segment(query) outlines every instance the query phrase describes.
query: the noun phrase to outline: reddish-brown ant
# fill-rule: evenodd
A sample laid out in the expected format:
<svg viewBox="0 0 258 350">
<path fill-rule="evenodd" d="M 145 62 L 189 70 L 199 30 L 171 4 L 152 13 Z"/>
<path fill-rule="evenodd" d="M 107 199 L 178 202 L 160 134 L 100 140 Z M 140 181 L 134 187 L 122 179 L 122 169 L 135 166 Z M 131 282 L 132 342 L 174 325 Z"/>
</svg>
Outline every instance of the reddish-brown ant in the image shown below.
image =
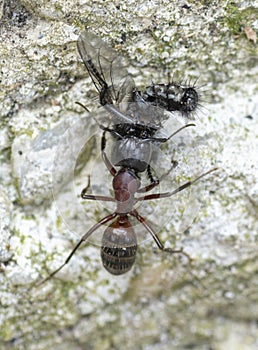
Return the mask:
<svg viewBox="0 0 258 350">
<path fill-rule="evenodd" d="M 84 242 L 100 227 L 112 221 L 105 230 L 102 238 L 101 251 L 102 262 L 107 271 L 114 275 L 120 275 L 129 271 L 135 262 L 137 249 L 137 241 L 136 234 L 129 219 L 129 215 L 133 217 L 142 224 L 152 237 L 160 250 L 170 253 L 181 253 L 189 257 L 182 249 L 175 250 L 170 248 L 165 248 L 155 231 L 144 217 L 142 217 L 134 207 L 136 203 L 143 201 L 170 197 L 190 186 L 218 168 L 213 168 L 192 180 L 186 182 L 173 191 L 163 193 L 149 194 L 139 197 L 135 197 L 135 194 L 148 192 L 157 186 L 165 175 L 157 180 L 142 188 L 140 178 L 135 169 L 122 167 L 117 171 L 108 158 L 105 149 L 105 131 L 103 134 L 101 151 L 103 160 L 106 166 L 113 178 L 113 183 L 114 197 L 101 196 L 86 194 L 90 183 L 82 190 L 81 195 L 82 199 L 116 202 L 117 206 L 115 212 L 106 216 L 89 229 L 87 233 L 83 235 L 63 264 L 44 279 L 38 282 L 35 286 L 40 286 L 59 272 L 70 260 L 80 245 Z"/>
</svg>

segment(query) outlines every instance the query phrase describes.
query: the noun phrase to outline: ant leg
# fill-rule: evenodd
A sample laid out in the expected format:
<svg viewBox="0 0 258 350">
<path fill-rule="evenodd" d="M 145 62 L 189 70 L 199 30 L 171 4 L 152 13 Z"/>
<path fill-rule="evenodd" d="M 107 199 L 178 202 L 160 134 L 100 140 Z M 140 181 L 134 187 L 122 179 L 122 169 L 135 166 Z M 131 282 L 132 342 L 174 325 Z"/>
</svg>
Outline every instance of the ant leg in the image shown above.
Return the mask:
<svg viewBox="0 0 258 350">
<path fill-rule="evenodd" d="M 144 187 L 137 190 L 137 193 L 143 193 L 147 192 L 151 190 L 157 186 L 159 185 L 160 181 L 161 180 L 156 180 L 154 179 L 152 174 L 150 165 L 148 165 L 147 169 L 147 173 L 151 183 L 148 185 Z"/>
<path fill-rule="evenodd" d="M 117 171 L 112 164 L 108 158 L 105 151 L 106 144 L 105 131 L 105 129 L 102 135 L 101 144 L 101 150 L 102 158 L 107 168 L 113 177 L 114 176 L 115 176 L 117 172 Z"/>
<path fill-rule="evenodd" d="M 90 186 L 90 175 L 88 175 L 88 182 L 86 186 L 82 191 L 81 193 L 81 197 L 84 198 L 84 196 L 88 190 Z"/>
<path fill-rule="evenodd" d="M 158 180 L 154 180 L 151 170 L 150 165 L 148 165 L 147 170 L 148 176 L 151 182 L 152 183 L 140 189 L 136 192 L 140 193 L 147 192 L 158 186 L 161 181 L 176 167 L 178 163 L 177 162 L 172 160 L 172 167 L 164 174 Z M 183 126 L 177 130 L 167 138 L 150 138 L 146 140 L 153 141 L 164 143 L 166 142 L 178 133 L 184 129 L 191 126 L 195 126 L 195 124 L 191 123 Z"/>
<path fill-rule="evenodd" d="M 147 169 L 147 173 L 151 183 L 157 182 L 156 181 L 155 179 L 154 181 L 154 178 L 152 174 L 152 170 L 151 169 L 150 164 L 148 164 Z"/>
<path fill-rule="evenodd" d="M 90 186 L 90 175 L 88 175 L 88 182 L 86 186 L 82 191 L 81 193 L 81 197 L 84 199 L 91 200 L 108 201 L 115 202 L 115 198 L 104 196 L 94 195 L 90 195 L 86 194 Z M 110 172 L 114 177 L 117 172 L 115 168 L 114 168 L 107 157 L 105 152 L 104 151 L 106 143 L 105 136 L 105 131 L 102 136 L 101 149 L 102 153 L 102 157 L 106 166 Z"/>
<path fill-rule="evenodd" d="M 188 258 L 188 259 L 191 264 L 192 259 L 191 258 L 188 254 L 183 251 L 183 248 L 177 249 L 176 250 L 171 248 L 165 248 L 163 243 L 160 240 L 157 234 L 144 217 L 143 217 L 134 209 L 131 213 L 130 211 L 130 215 L 134 216 L 146 229 L 151 235 L 158 247 L 161 251 L 167 252 L 172 254 L 175 253 L 180 253 L 184 255 Z"/>
<path fill-rule="evenodd" d="M 178 187 L 177 189 L 171 192 L 160 193 L 147 195 L 147 196 L 137 198 L 136 201 L 137 202 L 147 200 L 157 199 L 162 198 L 170 197 L 179 192 L 190 186 L 198 181 L 202 178 L 211 173 L 215 171 L 219 168 L 215 167 L 204 173 L 199 176 L 193 180 L 191 180 Z"/>
<path fill-rule="evenodd" d="M 86 187 L 82 190 L 81 195 L 82 199 L 92 200 L 103 201 L 115 202 L 115 198 L 106 196 L 94 195 L 90 195 L 86 194 L 90 186 L 90 175 L 88 175 L 88 182 Z"/>
<path fill-rule="evenodd" d="M 174 169 L 175 169 L 179 162 L 172 160 L 172 165 L 168 170 L 168 171 L 161 176 L 160 179 L 156 180 L 154 180 L 153 176 L 152 179 L 153 179 L 152 183 L 144 187 L 137 190 L 137 193 L 142 193 L 147 192 L 158 186 L 163 179 Z M 151 181 L 150 175 L 149 177 Z M 147 170 L 148 172 L 148 167 Z M 148 166 L 149 168 L 149 165 Z M 149 172 L 148 174 L 149 175 Z M 151 175 L 152 177 L 152 174 Z"/>
<path fill-rule="evenodd" d="M 45 278 L 34 285 L 36 287 L 38 287 L 43 284 L 50 279 L 60 271 L 70 260 L 76 251 L 84 241 L 86 241 L 90 235 L 100 227 L 100 226 L 105 224 L 116 217 L 119 214 L 115 213 L 112 213 L 114 214 L 111 214 L 102 219 L 92 227 L 91 227 L 87 233 L 82 236 L 80 240 L 73 249 L 63 264 L 61 265 L 55 270 L 51 273 Z"/>
<path fill-rule="evenodd" d="M 115 198 L 105 196 L 95 195 L 88 195 L 84 193 L 82 193 L 81 196 L 83 199 L 92 200 L 101 201 L 110 202 L 114 202 L 116 201 Z"/>
</svg>

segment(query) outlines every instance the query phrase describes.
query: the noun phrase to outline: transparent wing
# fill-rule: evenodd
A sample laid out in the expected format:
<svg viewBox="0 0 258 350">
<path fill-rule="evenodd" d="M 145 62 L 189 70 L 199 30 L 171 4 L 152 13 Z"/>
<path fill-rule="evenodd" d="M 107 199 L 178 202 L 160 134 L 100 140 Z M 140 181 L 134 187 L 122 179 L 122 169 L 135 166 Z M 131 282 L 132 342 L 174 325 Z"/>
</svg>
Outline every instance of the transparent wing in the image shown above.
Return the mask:
<svg viewBox="0 0 258 350">
<path fill-rule="evenodd" d="M 84 32 L 79 36 L 77 44 L 79 53 L 89 73 L 94 84 L 100 95 L 100 101 L 103 106 L 106 103 L 115 105 L 120 109 L 122 109 L 120 105 L 132 100 L 135 89 L 134 81 L 125 68 L 126 65 L 122 57 L 118 56 L 117 52 L 111 48 L 102 40 L 97 36 L 90 32 Z"/>
<path fill-rule="evenodd" d="M 126 69 L 126 63 L 122 57 L 118 56 L 117 52 L 101 39 L 93 33 L 84 31 L 79 37 L 77 44 L 80 55 L 100 96 L 100 103 L 108 113 L 100 113 L 101 116 L 96 116 L 98 123 L 105 126 L 123 123 L 130 124 L 137 124 L 146 125 L 155 129 L 160 129 L 169 116 L 163 106 L 150 102 L 146 97 L 146 92 L 143 96 L 136 89 L 134 81 Z"/>
</svg>

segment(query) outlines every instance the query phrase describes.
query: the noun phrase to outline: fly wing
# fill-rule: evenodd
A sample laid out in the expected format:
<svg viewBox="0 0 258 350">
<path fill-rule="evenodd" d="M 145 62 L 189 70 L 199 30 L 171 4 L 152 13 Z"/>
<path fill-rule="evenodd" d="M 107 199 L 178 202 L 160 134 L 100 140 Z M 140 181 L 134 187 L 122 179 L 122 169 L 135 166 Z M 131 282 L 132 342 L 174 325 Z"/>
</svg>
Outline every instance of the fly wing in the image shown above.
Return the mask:
<svg viewBox="0 0 258 350">
<path fill-rule="evenodd" d="M 112 104 L 120 109 L 124 109 L 120 105 L 129 102 L 133 97 L 133 93 L 135 89 L 135 85 L 133 79 L 128 73 L 122 58 L 118 56 L 116 51 L 109 47 L 106 43 L 93 33 L 84 31 L 79 37 L 77 44 L 79 53 L 89 73 L 94 84 L 100 95 L 100 101 L 102 105 L 106 104 Z"/>
<path fill-rule="evenodd" d="M 99 124 L 106 125 L 123 123 L 147 125 L 156 129 L 160 129 L 163 123 L 168 117 L 163 108 L 154 105 L 142 97 L 135 87 L 134 81 L 127 71 L 125 60 L 117 54 L 115 50 L 111 48 L 101 39 L 93 33 L 84 31 L 79 37 L 77 44 L 79 53 L 99 94 L 100 99 L 100 103 L 108 113 L 100 113 L 101 116 L 96 118 Z"/>
</svg>

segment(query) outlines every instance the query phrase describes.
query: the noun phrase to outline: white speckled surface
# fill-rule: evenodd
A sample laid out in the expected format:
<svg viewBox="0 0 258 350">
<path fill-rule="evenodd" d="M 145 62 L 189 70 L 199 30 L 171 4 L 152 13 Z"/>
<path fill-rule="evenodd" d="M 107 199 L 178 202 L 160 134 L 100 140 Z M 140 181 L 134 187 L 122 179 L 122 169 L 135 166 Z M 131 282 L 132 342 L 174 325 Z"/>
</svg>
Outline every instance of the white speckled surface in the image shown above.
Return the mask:
<svg viewBox="0 0 258 350">
<path fill-rule="evenodd" d="M 256 8 L 253 0 L 236 4 L 225 1 L 214 4 L 173 1 L 133 1 L 120 3 L 115 1 L 59 1 L 5 0 L 0 26 L 0 87 L 1 114 L 0 121 L 0 309 L 0 349 L 50 349 L 122 349 L 137 349 L 252 350 L 258 348 L 257 241 L 257 176 L 258 117 L 257 96 L 257 46 L 245 36 L 244 28 L 249 25 L 257 32 Z M 74 103 L 80 101 L 97 114 L 94 88 L 76 52 L 76 39 L 85 26 L 106 40 L 128 59 L 137 86 L 142 87 L 153 82 L 167 82 L 167 71 L 182 80 L 199 78 L 200 91 L 208 90 L 203 97 L 204 108 L 197 114 L 196 127 L 164 147 L 165 157 L 182 160 L 173 177 L 166 180 L 162 187 L 176 186 L 176 182 L 215 166 L 220 170 L 199 182 L 186 193 L 170 199 L 145 204 L 138 210 L 152 221 L 167 246 L 183 247 L 194 260 L 191 267 L 183 256 L 160 254 L 151 240 L 140 245 L 135 268 L 125 276 L 111 277 L 102 267 L 99 255 L 101 232 L 95 235 L 90 245 L 81 248 L 62 272 L 39 289 L 31 288 L 32 283 L 63 262 L 80 236 L 112 208 L 101 203 L 87 203 L 79 199 L 80 191 L 86 183 L 88 173 L 92 172 L 94 193 L 109 194 L 111 181 L 99 157 L 99 144 L 98 129 L 91 116 Z M 84 154 L 78 157 L 82 140 L 88 140 Z M 184 147 L 179 147 L 179 141 L 184 141 Z M 147 237 L 139 235 L 140 242 Z M 124 32 L 127 40 L 121 40 Z"/>
</svg>

